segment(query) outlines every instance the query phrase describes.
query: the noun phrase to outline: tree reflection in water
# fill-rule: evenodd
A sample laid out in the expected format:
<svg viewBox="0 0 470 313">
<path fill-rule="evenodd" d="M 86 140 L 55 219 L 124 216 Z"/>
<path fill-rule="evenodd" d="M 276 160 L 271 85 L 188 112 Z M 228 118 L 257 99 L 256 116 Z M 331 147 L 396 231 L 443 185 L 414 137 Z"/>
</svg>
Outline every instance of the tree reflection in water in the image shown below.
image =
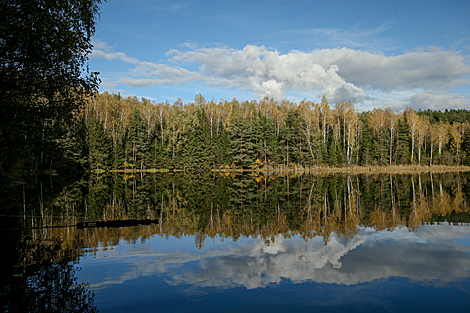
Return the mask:
<svg viewBox="0 0 470 313">
<path fill-rule="evenodd" d="M 414 230 L 424 223 L 444 221 L 470 223 L 468 199 L 470 189 L 467 174 L 463 173 L 405 175 L 401 174 L 369 175 L 341 175 L 321 176 L 288 174 L 272 176 L 262 174 L 240 175 L 233 173 L 191 175 L 184 174 L 96 175 L 68 184 L 48 197 L 44 196 L 43 183 L 35 185 L 41 187 L 37 201 L 31 200 L 20 202 L 17 207 L 21 213 L 25 212 L 18 220 L 17 225 L 30 225 L 34 227 L 48 227 L 70 225 L 85 221 L 144 219 L 159 220 L 157 225 L 116 230 L 111 228 L 86 229 L 79 232 L 74 228 L 54 228 L 46 230 L 50 235 L 61 239 L 69 248 L 77 245 L 77 238 L 87 247 L 116 245 L 121 238 L 132 240 L 153 235 L 180 237 L 194 234 L 197 247 L 203 248 L 205 238 L 229 238 L 234 241 L 242 237 L 263 238 L 267 244 L 274 241 L 277 234 L 287 238 L 298 235 L 307 240 L 321 235 L 327 243 L 332 233 L 352 239 L 360 226 L 372 227 L 378 230 L 392 230 L 403 227 Z M 34 193 L 22 191 L 18 197 L 34 198 Z"/>
<path fill-rule="evenodd" d="M 57 236 L 51 237 L 51 232 L 45 231 L 41 237 L 28 236 L 23 238 L 17 247 L 17 254 L 16 266 L 9 270 L 9 278 L 5 283 L 2 294 L 4 312 L 98 312 L 94 304 L 94 293 L 89 289 L 87 284 L 77 282 L 76 273 L 79 250 L 77 245 L 72 249 L 65 249 L 64 241 Z"/>
<path fill-rule="evenodd" d="M 470 222 L 468 174 L 435 174 L 355 176 L 341 175 L 326 176 L 292 175 L 239 175 L 235 173 L 190 175 L 184 174 L 110 175 L 93 175 L 76 181 L 59 184 L 53 182 L 51 177 L 42 177 L 18 186 L 16 199 L 4 210 L 18 217 L 8 226 L 3 219 L 1 228 L 25 228 L 14 244 L 10 242 L 7 246 L 12 247 L 5 257 L 11 265 L 2 274 L 4 310 L 25 312 L 46 311 L 75 312 L 95 312 L 94 296 L 86 284 L 78 284 L 76 280 L 76 263 L 85 252 L 93 254 L 117 245 L 122 240 L 132 243 L 143 242 L 156 235 L 163 238 L 193 236 L 196 246 L 202 249 L 207 238 L 228 239 L 235 242 L 241 238 L 258 238 L 273 249 L 284 239 L 297 236 L 306 241 L 323 239 L 324 244 L 336 242 L 338 238 L 351 242 L 362 237 L 357 231 L 364 228 L 385 231 L 401 228 L 416 230 L 423 224 L 434 222 Z M 125 220 L 130 219 L 158 219 L 158 223 L 147 226 L 79 229 L 73 226 L 82 221 Z"/>
</svg>

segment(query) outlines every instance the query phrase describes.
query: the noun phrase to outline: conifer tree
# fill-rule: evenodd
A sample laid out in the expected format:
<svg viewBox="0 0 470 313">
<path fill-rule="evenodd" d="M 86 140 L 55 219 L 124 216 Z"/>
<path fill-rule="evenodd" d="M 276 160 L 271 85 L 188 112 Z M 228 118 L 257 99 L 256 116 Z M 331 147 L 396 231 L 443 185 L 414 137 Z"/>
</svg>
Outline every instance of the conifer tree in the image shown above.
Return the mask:
<svg viewBox="0 0 470 313">
<path fill-rule="evenodd" d="M 411 152 L 410 151 L 410 145 L 409 131 L 409 127 L 406 121 L 406 117 L 405 115 L 404 120 L 400 119 L 398 121 L 398 134 L 397 143 L 396 156 L 396 160 L 398 164 L 409 164 Z"/>
<path fill-rule="evenodd" d="M 470 165 L 470 127 L 467 127 L 465 131 L 463 136 L 462 147 L 461 147 L 463 155 L 463 159 L 466 160 L 465 163 L 465 165 Z"/>
<path fill-rule="evenodd" d="M 87 137 L 88 133 L 87 127 L 83 118 L 79 118 L 67 126 L 64 137 L 56 140 L 56 144 L 53 151 L 57 156 L 54 158 L 61 160 L 54 163 L 54 168 L 61 168 L 63 167 L 79 169 L 88 169 L 89 167 L 88 161 L 89 157 L 89 146 Z"/>
<path fill-rule="evenodd" d="M 378 134 L 379 138 L 380 145 L 379 150 L 380 148 L 380 160 L 379 165 L 384 165 L 389 164 L 389 158 L 390 152 L 389 154 L 390 145 L 390 141 L 391 139 L 387 130 L 385 127 L 381 127 Z"/>
<path fill-rule="evenodd" d="M 204 169 L 209 169 L 214 166 L 215 158 L 213 151 L 213 144 L 211 139 L 210 128 L 207 122 L 207 116 L 206 118 L 203 108 L 201 111 L 198 107 L 196 110 L 196 119 L 192 126 L 191 130 L 188 134 L 182 150 L 182 155 L 181 162 L 183 168 L 195 169 L 199 170 Z"/>
<path fill-rule="evenodd" d="M 372 129 L 370 126 L 370 121 L 369 116 L 366 112 L 362 112 L 360 116 L 360 122 L 364 125 L 361 137 L 360 138 L 360 151 L 359 149 L 360 157 L 360 165 L 370 165 L 373 161 L 375 139 L 372 135 Z"/>
<path fill-rule="evenodd" d="M 138 109 L 134 108 L 127 132 L 125 143 L 125 160 L 128 164 L 132 165 L 133 168 L 142 170 L 146 167 L 147 163 L 148 141 L 146 137 L 144 123 L 140 113 Z"/>
<path fill-rule="evenodd" d="M 230 140 L 229 135 L 225 128 L 221 127 L 220 133 L 218 137 L 216 139 L 215 151 L 216 157 L 216 164 L 221 165 L 228 165 L 230 162 Z"/>
<path fill-rule="evenodd" d="M 115 142 L 114 140 L 112 147 L 112 151 L 110 154 L 110 164 L 113 170 L 123 169 L 125 159 L 124 154 L 124 145 L 122 141 L 120 140 L 116 140 Z"/>
<path fill-rule="evenodd" d="M 89 126 L 82 137 L 79 127 L 71 127 L 66 135 L 69 141 L 57 141 L 57 146 L 64 148 L 63 159 L 78 159 L 91 156 L 92 168 L 103 167 L 102 161 L 92 157 L 102 155 L 96 148 L 96 143 L 80 140 L 89 136 L 91 141 L 109 137 L 107 166 L 117 170 L 124 165 L 141 169 L 151 166 L 156 168 L 208 170 L 233 163 L 239 168 L 250 168 L 256 164 L 261 167 L 263 163 L 282 164 L 300 163 L 304 166 L 327 164 L 338 166 L 357 164 L 364 165 L 409 164 L 412 160 L 419 164 L 420 160 L 429 164 L 437 164 L 433 157 L 439 153 L 438 161 L 452 164 L 468 162 L 468 136 L 465 132 L 469 129 L 469 122 L 451 124 L 443 122 L 428 125 L 422 121 L 427 119 L 422 115 L 439 117 L 432 120 L 456 118 L 451 111 L 437 114 L 431 111 L 417 113 L 409 109 L 402 114 L 397 114 L 390 110 L 357 113 L 352 104 L 345 102 L 334 109 L 322 111 L 317 104 L 304 100 L 297 108 L 286 101 L 279 104 L 263 101 L 258 105 L 255 101 L 239 103 L 236 99 L 231 102 L 212 103 L 210 109 L 201 96 L 197 97 L 198 104 L 189 103 L 185 105 L 179 100 L 172 106 L 158 106 L 154 109 L 144 98 L 141 103 L 136 97 L 123 100 L 103 93 L 92 100 L 81 116 Z M 415 124 L 408 121 L 409 117 L 420 118 Z M 412 124 L 414 128 L 414 152 L 411 130 Z M 96 128 L 94 123 L 100 123 L 101 129 Z M 207 109 L 214 110 L 213 114 L 207 113 Z M 453 157 L 452 153 L 458 153 L 458 158 Z M 141 113 L 147 114 L 143 120 Z M 162 120 L 160 112 L 165 112 Z M 460 113 L 465 117 L 466 110 Z"/>
<path fill-rule="evenodd" d="M 329 147 L 327 157 L 328 155 L 328 161 L 327 159 L 328 164 L 332 165 L 333 166 L 339 166 L 341 165 L 340 160 L 341 158 L 340 153 L 340 149 L 337 148 L 340 148 L 336 145 L 335 144 L 333 140 L 330 140 L 328 143 Z"/>
<path fill-rule="evenodd" d="M 290 163 L 296 163 L 298 159 L 299 153 L 299 133 L 300 119 L 298 115 L 293 111 L 289 110 L 286 117 L 285 122 L 285 126 L 282 130 L 280 136 L 280 140 L 283 144 L 279 148 L 281 155 L 283 159 L 283 163 L 289 166 Z"/>
<path fill-rule="evenodd" d="M 199 137 L 200 147 L 200 151 L 199 168 L 208 170 L 215 167 L 216 163 L 216 151 L 215 147 L 216 143 L 216 139 L 213 133 L 213 122 L 211 123 L 209 119 L 210 115 L 207 115 L 204 109 L 200 110 L 197 110 L 197 114 L 199 122 L 200 128 Z"/>
<path fill-rule="evenodd" d="M 238 167 L 245 168 L 249 168 L 255 162 L 257 149 L 256 145 L 256 141 L 252 134 L 252 129 L 250 124 L 248 120 L 241 116 L 240 116 L 235 119 L 231 133 L 231 152 L 233 163 Z"/>
<path fill-rule="evenodd" d="M 88 131 L 89 163 L 90 168 L 94 170 L 103 169 L 108 169 L 108 164 L 110 147 L 110 143 L 104 131 L 102 123 L 96 120 L 93 114 L 90 119 L 88 127 Z"/>
<path fill-rule="evenodd" d="M 269 162 L 278 162 L 278 156 L 276 152 L 277 151 L 278 143 L 273 122 L 271 118 L 260 117 L 259 123 L 260 127 L 260 133 L 262 139 L 260 143 L 260 150 L 259 159 L 266 163 Z"/>
</svg>

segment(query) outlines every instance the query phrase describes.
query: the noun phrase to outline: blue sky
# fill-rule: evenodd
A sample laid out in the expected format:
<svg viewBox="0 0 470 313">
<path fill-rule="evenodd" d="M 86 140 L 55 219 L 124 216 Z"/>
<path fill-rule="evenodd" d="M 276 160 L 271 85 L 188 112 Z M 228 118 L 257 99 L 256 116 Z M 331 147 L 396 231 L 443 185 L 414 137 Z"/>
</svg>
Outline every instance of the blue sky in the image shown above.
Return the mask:
<svg viewBox="0 0 470 313">
<path fill-rule="evenodd" d="M 160 103 L 168 100 L 172 103 L 179 97 L 185 102 L 192 102 L 196 94 L 201 93 L 206 99 L 251 100 L 269 96 L 279 100 L 286 99 L 297 102 L 305 98 L 318 102 L 324 93 L 332 103 L 351 100 L 359 110 L 390 107 L 399 110 L 409 107 L 425 109 L 470 108 L 470 1 L 327 1 L 215 1 L 205 0 L 191 1 L 109 0 L 101 5 L 101 14 L 93 41 L 95 47 L 90 57 L 90 69 L 101 73 L 102 84 L 99 90 L 146 98 Z"/>
</svg>

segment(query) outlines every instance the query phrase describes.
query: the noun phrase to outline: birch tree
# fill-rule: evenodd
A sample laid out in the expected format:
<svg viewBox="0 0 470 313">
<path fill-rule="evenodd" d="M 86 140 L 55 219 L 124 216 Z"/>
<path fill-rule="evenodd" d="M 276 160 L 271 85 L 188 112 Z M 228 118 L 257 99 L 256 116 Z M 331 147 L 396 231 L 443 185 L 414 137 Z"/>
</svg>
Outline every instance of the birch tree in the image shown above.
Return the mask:
<svg viewBox="0 0 470 313">
<path fill-rule="evenodd" d="M 318 135 L 318 131 L 319 117 L 316 113 L 316 104 L 310 101 L 303 100 L 299 106 L 299 113 L 303 120 L 303 124 L 300 131 L 304 134 L 312 159 L 315 160 L 314 150 L 315 146 L 315 140 Z"/>
<path fill-rule="evenodd" d="M 409 124 L 410 130 L 410 137 L 412 142 L 411 153 L 411 164 L 413 164 L 415 146 L 418 138 L 418 130 L 420 122 L 420 118 L 418 114 L 412 108 L 408 108 L 405 110 L 408 126 Z"/>
</svg>

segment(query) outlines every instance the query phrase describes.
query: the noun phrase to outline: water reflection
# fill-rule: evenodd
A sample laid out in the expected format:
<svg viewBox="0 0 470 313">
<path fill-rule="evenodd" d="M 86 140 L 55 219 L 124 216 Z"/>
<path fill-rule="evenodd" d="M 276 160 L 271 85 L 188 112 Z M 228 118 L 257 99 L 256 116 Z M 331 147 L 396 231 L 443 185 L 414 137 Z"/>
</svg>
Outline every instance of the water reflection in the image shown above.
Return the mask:
<svg viewBox="0 0 470 313">
<path fill-rule="evenodd" d="M 177 299 L 183 285 L 187 293 L 207 292 L 208 288 L 227 290 L 256 290 L 276 286 L 314 284 L 330 290 L 333 285 L 361 289 L 366 283 L 384 289 L 385 282 L 403 278 L 407 282 L 393 282 L 401 288 L 415 284 L 434 287 L 462 284 L 456 294 L 461 295 L 469 291 L 470 260 L 470 211 L 468 199 L 470 187 L 467 174 L 380 175 L 374 176 L 257 176 L 243 175 L 223 177 L 217 174 L 206 174 L 201 176 L 161 174 L 136 176 L 93 176 L 65 184 L 55 184 L 50 180 L 50 189 L 39 177 L 34 183 L 17 186 L 17 203 L 10 206 L 2 220 L 3 235 L 21 227 L 10 243 L 11 250 L 7 257 L 11 265 L 5 279 L 4 294 L 12 299 L 22 297 L 30 300 L 13 305 L 28 305 L 27 309 L 56 305 L 61 308 L 59 300 L 45 300 L 44 293 L 55 295 L 50 299 L 64 298 L 89 311 L 95 311 L 93 289 L 97 294 L 97 307 L 112 309 L 120 294 L 140 291 L 135 296 L 163 300 L 171 290 Z M 79 221 L 151 219 L 159 222 L 148 226 L 79 229 L 75 226 Z"/>
<path fill-rule="evenodd" d="M 82 253 L 78 247 L 67 247 L 68 242 L 62 241 L 59 237 L 49 238 L 39 238 L 23 237 L 16 247 L 16 263 L 14 267 L 3 269 L 2 286 L 2 301 L 5 312 L 98 312 L 94 304 L 94 294 L 87 283 L 77 283 L 77 269 L 74 264 L 78 262 L 78 254 Z M 8 259 L 12 255 L 5 255 L 3 259 Z"/>
<path fill-rule="evenodd" d="M 202 247 L 206 238 L 220 237 L 235 240 L 245 237 L 260 237 L 268 243 L 281 233 L 285 239 L 298 234 L 306 240 L 322 235 L 326 244 L 333 233 L 350 238 L 355 236 L 359 226 L 365 226 L 380 230 L 392 230 L 403 226 L 415 231 L 422 223 L 445 221 L 470 223 L 468 199 L 470 187 L 468 181 L 468 174 L 452 174 L 390 175 L 364 176 L 252 176 L 248 175 L 221 177 L 217 174 L 208 174 L 200 176 L 166 174 L 141 176 L 94 176 L 68 185 L 48 198 L 44 197 L 43 184 L 37 202 L 25 200 L 18 208 L 21 213 L 15 221 L 18 227 L 40 228 L 73 225 L 85 221 L 100 221 L 142 219 L 159 220 L 150 233 L 179 237 L 186 235 L 195 235 L 196 246 Z M 112 245 L 115 239 L 111 231 L 101 230 L 95 240 Z M 30 199 L 35 197 L 23 192 L 19 196 Z M 59 231 L 57 235 L 68 240 Z"/>
<path fill-rule="evenodd" d="M 221 287 L 225 288 L 242 287 L 249 289 L 265 287 L 271 284 L 279 284 L 284 278 L 293 283 L 311 282 L 350 285 L 395 277 L 406 277 L 418 282 L 440 285 L 465 279 L 470 276 L 470 247 L 455 242 L 456 239 L 463 239 L 470 243 L 470 228 L 446 225 L 425 225 L 415 232 L 410 232 L 404 228 L 390 232 L 361 227 L 353 238 L 332 235 L 326 246 L 320 236 L 308 241 L 296 237 L 287 240 L 281 235 L 276 236 L 274 242 L 267 247 L 262 239 L 244 239 L 234 243 L 222 244 L 219 240 L 206 246 L 203 252 L 189 249 L 181 250 L 178 246 L 170 247 L 170 251 L 159 252 L 162 238 L 154 237 L 144 244 L 133 246 L 133 256 L 117 251 L 112 253 L 98 252 L 97 257 L 110 256 L 126 258 L 125 262 L 130 265 L 125 273 L 113 273 L 117 276 L 100 277 L 101 282 L 92 282 L 93 287 L 120 283 L 143 276 L 160 274 L 170 285 L 193 285 L 199 287 Z"/>
</svg>

